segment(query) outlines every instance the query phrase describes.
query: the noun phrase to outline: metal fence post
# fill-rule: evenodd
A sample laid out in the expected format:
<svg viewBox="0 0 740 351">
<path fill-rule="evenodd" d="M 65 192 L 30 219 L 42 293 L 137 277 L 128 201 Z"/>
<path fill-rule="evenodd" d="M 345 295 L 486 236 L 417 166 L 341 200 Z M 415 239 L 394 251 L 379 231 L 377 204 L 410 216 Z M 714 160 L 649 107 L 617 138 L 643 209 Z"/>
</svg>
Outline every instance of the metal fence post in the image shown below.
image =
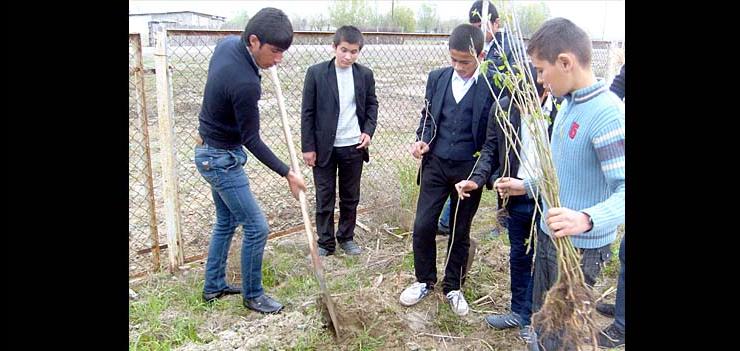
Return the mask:
<svg viewBox="0 0 740 351">
<path fill-rule="evenodd" d="M 182 243 L 180 209 L 178 198 L 178 185 L 174 128 L 174 107 L 172 95 L 171 73 L 168 66 L 167 51 L 167 38 L 166 29 L 157 33 L 157 46 L 155 54 L 155 62 L 157 89 L 159 136 L 162 171 L 163 192 L 169 256 L 169 268 L 172 273 L 184 262 L 184 257 Z"/>
<path fill-rule="evenodd" d="M 146 178 L 146 197 L 149 204 L 149 223 L 151 238 L 152 260 L 154 271 L 159 271 L 160 267 L 160 253 L 154 196 L 154 190 L 151 164 L 150 143 L 148 129 L 148 121 L 144 77 L 144 68 L 142 54 L 141 37 L 138 35 L 134 37 L 133 45 L 135 56 L 135 65 L 134 74 L 136 90 L 136 98 L 139 103 L 137 105 L 137 112 L 139 117 L 140 127 L 143 135 L 142 139 L 145 155 L 144 171 Z"/>
</svg>

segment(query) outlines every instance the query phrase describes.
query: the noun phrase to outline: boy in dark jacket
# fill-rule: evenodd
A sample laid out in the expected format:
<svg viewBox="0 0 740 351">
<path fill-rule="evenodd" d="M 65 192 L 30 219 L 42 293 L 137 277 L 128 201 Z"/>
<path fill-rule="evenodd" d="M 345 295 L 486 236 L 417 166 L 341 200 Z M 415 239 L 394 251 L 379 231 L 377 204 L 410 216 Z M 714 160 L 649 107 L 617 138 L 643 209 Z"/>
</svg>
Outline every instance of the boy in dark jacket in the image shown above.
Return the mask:
<svg viewBox="0 0 740 351">
<path fill-rule="evenodd" d="M 437 229 L 437 221 L 445 201 L 450 195 L 455 193 L 454 184 L 467 178 L 473 168 L 484 141 L 489 112 L 493 99 L 484 80 L 480 75 L 489 72 L 480 72 L 478 62 L 471 52 L 471 38 L 477 60 L 482 60 L 483 35 L 479 29 L 469 24 L 461 24 L 454 29 L 449 39 L 451 66 L 432 71 L 428 77 L 425 97 L 428 103 L 428 109 L 423 109 L 417 134 L 418 141 L 412 146 L 412 156 L 422 159 L 422 165 L 418 180 L 420 188 L 413 234 L 414 267 L 417 281 L 401 293 L 400 301 L 403 306 L 412 306 L 428 295 L 436 283 L 436 249 L 435 236 Z M 464 281 L 470 243 L 469 233 L 472 219 L 478 207 L 481 191 L 474 191 L 470 200 L 461 203 L 457 213 L 457 226 L 453 218 L 451 225 L 456 231 L 449 236 L 448 243 L 451 253 L 445 269 L 443 291 L 454 313 L 462 316 L 468 313 L 469 309 L 460 289 Z M 452 202 L 451 212 L 455 213 L 456 202 Z"/>
<path fill-rule="evenodd" d="M 335 33 L 333 45 L 336 58 L 311 66 L 307 71 L 304 83 L 301 119 L 301 137 L 304 162 L 312 168 L 316 187 L 316 219 L 319 256 L 333 255 L 337 243 L 348 255 L 359 255 L 362 249 L 353 241 L 356 222 L 356 210 L 359 202 L 361 173 L 364 161 L 369 161 L 368 149 L 377 124 L 378 103 L 375 93 L 375 83 L 372 70 L 355 62 L 363 46 L 363 34 L 354 26 L 342 26 Z M 334 231 L 334 213 L 337 175 L 338 173 L 340 218 L 336 237 Z"/>
</svg>

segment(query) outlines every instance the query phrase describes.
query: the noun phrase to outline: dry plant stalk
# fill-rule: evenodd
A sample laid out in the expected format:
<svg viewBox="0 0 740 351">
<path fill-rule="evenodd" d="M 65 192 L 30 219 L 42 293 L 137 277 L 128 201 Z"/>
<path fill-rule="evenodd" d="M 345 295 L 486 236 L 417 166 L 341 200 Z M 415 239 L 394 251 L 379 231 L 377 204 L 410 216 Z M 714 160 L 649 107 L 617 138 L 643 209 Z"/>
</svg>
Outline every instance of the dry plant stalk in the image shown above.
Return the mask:
<svg viewBox="0 0 740 351">
<path fill-rule="evenodd" d="M 502 53 L 504 65 L 497 66 L 491 61 L 481 62 L 481 72 L 486 72 L 492 64 L 494 84 L 503 91 L 507 88 L 511 93 L 511 102 L 506 112 L 500 105 L 501 94 L 495 94 L 487 75 L 483 75 L 495 102 L 492 108 L 496 109 L 496 122 L 503 131 L 506 139 L 506 160 L 500 176 L 511 177 L 511 172 L 508 162 L 509 153 L 513 152 L 522 165 L 537 181 L 538 186 L 531 190 L 537 199 L 538 195 L 547 204 L 548 208 L 560 207 L 559 184 L 551 153 L 546 121 L 550 122 L 541 109 L 533 78 L 528 66 L 520 28 L 514 11 L 504 5 L 501 14 L 504 30 L 512 37 L 510 45 L 514 63 L 511 65 L 503 49 L 504 43 L 494 42 L 497 48 Z M 556 349 L 571 350 L 582 350 L 587 339 L 595 350 L 597 346 L 596 336 L 597 328 L 592 317 L 594 301 L 591 289 L 585 283 L 580 264 L 581 256 L 568 237 L 558 238 L 551 238 L 557 250 L 558 268 L 558 279 L 547 293 L 541 310 L 532 316 L 532 321 L 545 348 L 554 343 Z M 522 128 L 526 127 L 532 137 L 535 148 L 535 156 L 539 161 L 539 167 L 527 167 L 531 165 L 522 163 L 522 158 L 514 145 L 522 142 L 508 118 L 513 104 L 520 109 Z M 534 222 L 537 214 L 545 215 L 537 202 L 532 222 L 531 241 L 536 227 Z"/>
</svg>

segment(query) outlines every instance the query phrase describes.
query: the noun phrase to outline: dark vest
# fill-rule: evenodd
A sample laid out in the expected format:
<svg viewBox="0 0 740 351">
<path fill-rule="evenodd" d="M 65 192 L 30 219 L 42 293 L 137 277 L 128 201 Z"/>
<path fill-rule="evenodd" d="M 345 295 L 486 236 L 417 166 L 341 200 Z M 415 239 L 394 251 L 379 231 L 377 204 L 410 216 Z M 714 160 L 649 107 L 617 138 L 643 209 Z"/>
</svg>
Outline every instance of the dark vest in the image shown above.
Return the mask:
<svg viewBox="0 0 740 351">
<path fill-rule="evenodd" d="M 453 93 L 452 93 L 451 79 L 447 82 L 447 87 L 442 106 L 440 119 L 439 117 L 435 146 L 432 152 L 436 156 L 444 159 L 460 161 L 468 161 L 474 159 L 474 154 L 476 151 L 472 130 L 473 98 L 475 91 L 475 83 L 469 89 L 459 103 L 455 101 Z"/>
</svg>

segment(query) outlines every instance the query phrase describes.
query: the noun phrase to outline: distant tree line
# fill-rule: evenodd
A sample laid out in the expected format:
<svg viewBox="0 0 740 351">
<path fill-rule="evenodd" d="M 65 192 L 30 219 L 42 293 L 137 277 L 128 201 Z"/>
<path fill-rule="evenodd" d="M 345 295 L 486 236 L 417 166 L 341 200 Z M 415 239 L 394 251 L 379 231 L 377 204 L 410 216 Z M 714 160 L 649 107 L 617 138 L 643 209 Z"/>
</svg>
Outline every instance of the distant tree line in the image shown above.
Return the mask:
<svg viewBox="0 0 740 351">
<path fill-rule="evenodd" d="M 378 12 L 369 0 L 332 0 L 327 13 L 307 17 L 299 15 L 290 15 L 294 31 L 332 31 L 340 26 L 349 24 L 357 27 L 362 31 L 369 32 L 450 33 L 456 25 L 469 22 L 465 12 L 470 4 L 461 2 L 460 16 L 451 19 L 441 20 L 436 6 L 433 2 L 422 4 L 416 14 L 411 8 L 393 3 L 390 11 L 383 13 Z M 514 2 L 514 7 L 524 35 L 529 36 L 546 20 L 550 17 L 549 8 L 542 2 L 520 6 Z M 245 11 L 233 17 L 223 24 L 221 29 L 230 29 L 239 30 L 244 29 L 250 17 Z M 288 9 L 283 9 L 288 13 L 295 12 Z"/>
</svg>

